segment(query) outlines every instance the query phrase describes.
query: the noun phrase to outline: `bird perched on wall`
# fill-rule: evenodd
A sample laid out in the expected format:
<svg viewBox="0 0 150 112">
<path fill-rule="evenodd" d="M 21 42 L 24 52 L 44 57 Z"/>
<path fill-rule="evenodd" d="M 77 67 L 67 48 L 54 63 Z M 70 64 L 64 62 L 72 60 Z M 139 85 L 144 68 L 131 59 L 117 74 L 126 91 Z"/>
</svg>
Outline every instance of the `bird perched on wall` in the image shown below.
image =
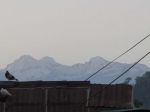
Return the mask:
<svg viewBox="0 0 150 112">
<path fill-rule="evenodd" d="M 1 89 L 1 94 L 3 94 L 5 96 L 11 96 L 11 95 L 6 89 L 2 88 Z"/>
<path fill-rule="evenodd" d="M 14 80 L 18 81 L 18 79 L 17 79 L 11 74 L 7 71 L 6 70 L 5 77 L 9 80 Z"/>
</svg>

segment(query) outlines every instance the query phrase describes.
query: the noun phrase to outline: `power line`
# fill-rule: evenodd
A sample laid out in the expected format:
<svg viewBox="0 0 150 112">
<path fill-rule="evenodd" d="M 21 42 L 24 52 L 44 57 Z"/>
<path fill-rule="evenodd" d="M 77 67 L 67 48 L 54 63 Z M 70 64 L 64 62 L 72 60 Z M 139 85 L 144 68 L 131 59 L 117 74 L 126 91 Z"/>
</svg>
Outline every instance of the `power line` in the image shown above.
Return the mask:
<svg viewBox="0 0 150 112">
<path fill-rule="evenodd" d="M 109 65 L 122 56 L 128 52 L 139 44 L 143 41 L 150 36 L 150 34 L 148 35 L 141 40 L 129 49 L 123 53 L 113 60 L 101 68 L 97 71 L 91 75 L 89 77 L 79 84 L 77 84 L 79 85 L 75 87 L 77 87 L 81 85 L 86 81 L 99 72 Z M 59 97 L 57 100 L 66 95 L 69 91 L 67 93 Z M 47 105 L 45 106 L 39 110 L 39 111 L 45 108 Z"/>
<path fill-rule="evenodd" d="M 86 79 L 85 81 L 86 81 L 90 78 L 96 74 L 104 68 L 119 58 L 125 54 L 136 46 L 148 37 L 150 36 L 150 34 L 137 43 L 132 47 L 119 56 L 112 61 L 110 62 L 106 65 L 93 74 Z"/>
<path fill-rule="evenodd" d="M 105 89 L 109 86 L 115 81 L 127 72 L 133 67 L 140 61 L 147 56 L 150 52 L 147 53 L 147 54 L 142 57 L 142 58 L 132 65 L 132 66 L 119 76 L 106 86 L 93 95 L 82 103 L 78 105 L 69 112 L 72 112 L 76 109 L 78 108 L 89 100 L 93 97 L 97 95 L 99 93 Z"/>
<path fill-rule="evenodd" d="M 86 81 L 99 72 L 109 65 L 122 56 L 128 52 L 135 47 L 140 43 L 150 36 L 150 34 L 148 35 L 141 40 L 129 49 L 123 53 L 113 60 L 101 68 L 93 74 L 86 79 L 82 82 L 79 84 L 77 85 L 80 86 L 81 85 Z M 61 95 L 58 99 L 62 97 Z M 68 90 L 67 94 L 69 92 Z M 64 95 L 63 94 L 63 96 L 64 96 Z"/>
</svg>

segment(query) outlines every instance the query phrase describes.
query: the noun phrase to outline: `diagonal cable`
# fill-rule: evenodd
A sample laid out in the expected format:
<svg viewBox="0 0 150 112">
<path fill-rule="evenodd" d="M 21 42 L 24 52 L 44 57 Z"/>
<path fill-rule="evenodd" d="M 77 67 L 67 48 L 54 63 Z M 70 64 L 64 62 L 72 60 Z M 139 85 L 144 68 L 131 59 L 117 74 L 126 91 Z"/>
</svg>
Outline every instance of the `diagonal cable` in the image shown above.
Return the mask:
<svg viewBox="0 0 150 112">
<path fill-rule="evenodd" d="M 131 50 L 139 44 L 150 36 L 150 34 L 148 35 L 141 40 L 129 49 L 123 53 L 113 60 L 101 68 L 97 71 L 91 75 L 86 79 L 82 82 L 77 85 L 76 87 L 77 87 L 81 85 L 86 81 L 99 72 L 109 65 L 122 56 Z M 57 98 L 57 100 L 66 95 L 66 94 L 70 91 L 66 92 L 67 93 Z M 44 106 L 44 107 L 39 110 L 39 111 L 45 108 L 47 105 Z"/>
<path fill-rule="evenodd" d="M 150 52 L 149 52 L 145 55 L 139 60 L 135 63 L 128 69 L 120 75 L 110 83 L 106 86 L 93 95 L 82 103 L 78 105 L 69 112 L 72 112 L 78 108 L 92 98 L 105 89 L 109 86 L 115 81 L 125 74 L 127 72 L 133 67 L 140 61 L 147 56 Z"/>
</svg>

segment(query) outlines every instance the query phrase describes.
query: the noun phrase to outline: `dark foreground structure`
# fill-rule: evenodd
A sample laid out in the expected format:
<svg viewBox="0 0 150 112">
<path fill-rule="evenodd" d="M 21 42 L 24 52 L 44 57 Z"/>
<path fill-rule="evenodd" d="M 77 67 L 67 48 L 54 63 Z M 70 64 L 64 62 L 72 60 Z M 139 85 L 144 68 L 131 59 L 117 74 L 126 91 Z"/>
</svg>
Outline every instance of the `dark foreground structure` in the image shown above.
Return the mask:
<svg viewBox="0 0 150 112">
<path fill-rule="evenodd" d="M 89 81 L 84 82 L 78 81 L 40 81 L 24 82 L 2 81 L 0 83 L 0 88 L 5 88 L 10 92 L 12 96 L 7 98 L 6 102 L 0 102 L 0 112 L 69 112 L 75 107 L 83 102 L 91 96 L 107 85 L 101 84 L 92 84 L 91 85 Z M 114 110 L 129 109 L 133 108 L 133 88 L 131 85 L 119 84 L 114 84 L 116 85 L 111 85 L 106 89 L 100 93 L 75 110 L 74 112 L 98 112 L 110 110 Z"/>
</svg>

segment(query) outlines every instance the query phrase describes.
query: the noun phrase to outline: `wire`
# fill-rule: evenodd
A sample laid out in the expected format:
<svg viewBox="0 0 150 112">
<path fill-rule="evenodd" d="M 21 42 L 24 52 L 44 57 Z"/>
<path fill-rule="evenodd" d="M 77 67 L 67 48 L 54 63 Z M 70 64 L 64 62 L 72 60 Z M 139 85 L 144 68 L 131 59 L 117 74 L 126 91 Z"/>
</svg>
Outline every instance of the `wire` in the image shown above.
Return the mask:
<svg viewBox="0 0 150 112">
<path fill-rule="evenodd" d="M 140 61 L 147 56 L 150 52 L 147 53 L 147 54 L 142 57 L 142 58 L 132 65 L 132 66 L 119 76 L 106 86 L 93 95 L 82 103 L 78 105 L 69 112 L 72 112 L 79 107 L 85 103 L 93 97 L 97 95 L 99 93 L 105 89 L 109 86 L 115 81 L 127 72 L 133 67 Z"/>
<path fill-rule="evenodd" d="M 144 38 L 132 47 L 119 56 L 109 63 L 100 69 L 96 72 L 90 76 L 84 81 L 86 81 L 90 78 L 96 74 L 104 68 L 119 58 L 125 54 L 136 46 L 148 37 L 150 36 L 150 34 Z"/>
<path fill-rule="evenodd" d="M 77 85 L 80 86 L 81 85 L 86 81 L 99 72 L 109 65 L 122 56 L 128 52 L 140 43 L 144 40 L 150 36 L 150 34 L 144 38 L 137 43 L 129 49 L 116 58 L 101 68 L 93 74 L 86 79 L 82 82 L 79 84 Z M 63 96 L 65 95 L 63 95 L 58 98 L 59 99 Z M 67 94 L 69 91 L 66 93 Z M 76 85 L 76 87 L 77 87 L 77 86 Z"/>
<path fill-rule="evenodd" d="M 77 87 L 81 85 L 86 81 L 99 72 L 109 65 L 122 56 L 128 52 L 135 47 L 140 43 L 150 36 L 150 34 L 148 35 L 141 40 L 129 49 L 116 58 L 101 68 L 97 71 L 91 75 L 89 77 L 79 84 L 77 84 L 79 85 L 75 87 Z M 66 95 L 66 94 L 70 91 L 66 92 L 67 93 L 63 95 L 58 98 L 57 100 Z M 43 109 L 42 107 L 39 111 Z M 44 107 L 45 108 L 47 105 Z"/>
</svg>

